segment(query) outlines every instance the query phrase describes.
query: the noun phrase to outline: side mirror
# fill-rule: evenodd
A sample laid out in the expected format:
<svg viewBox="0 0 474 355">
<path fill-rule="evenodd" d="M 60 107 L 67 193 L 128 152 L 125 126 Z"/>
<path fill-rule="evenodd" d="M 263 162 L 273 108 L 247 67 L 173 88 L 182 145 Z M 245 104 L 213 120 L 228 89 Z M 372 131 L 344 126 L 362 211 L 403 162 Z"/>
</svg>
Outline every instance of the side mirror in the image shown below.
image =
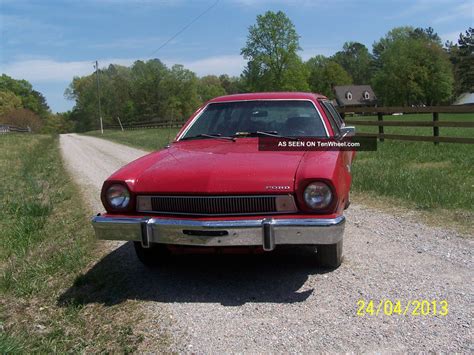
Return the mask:
<svg viewBox="0 0 474 355">
<path fill-rule="evenodd" d="M 347 137 L 351 137 L 355 136 L 356 130 L 354 126 L 342 126 L 340 130 L 341 134 L 340 139 L 346 138 Z"/>
</svg>

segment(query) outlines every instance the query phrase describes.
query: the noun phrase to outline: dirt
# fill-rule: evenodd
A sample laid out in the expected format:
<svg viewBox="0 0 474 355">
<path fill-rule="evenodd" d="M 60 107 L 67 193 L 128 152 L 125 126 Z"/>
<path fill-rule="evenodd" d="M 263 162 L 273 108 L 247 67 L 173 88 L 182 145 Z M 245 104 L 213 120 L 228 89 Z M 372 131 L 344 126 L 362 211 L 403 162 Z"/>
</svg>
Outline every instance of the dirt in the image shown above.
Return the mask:
<svg viewBox="0 0 474 355">
<path fill-rule="evenodd" d="M 111 275 L 122 275 L 115 283 L 113 297 L 99 293 L 88 297 L 86 302 L 96 302 L 114 308 L 129 300 L 137 300 L 144 320 L 134 328 L 144 337 L 140 350 L 146 352 L 174 351 L 187 353 L 286 352 L 382 352 L 405 351 L 473 352 L 472 329 L 473 268 L 472 236 L 459 234 L 454 230 L 429 226 L 417 221 L 414 214 L 407 213 L 394 215 L 361 205 L 354 201 L 346 213 L 347 220 L 344 245 L 345 260 L 337 270 L 321 269 L 314 264 L 314 255 L 293 250 L 257 256 L 180 256 L 167 266 L 154 270 L 147 269 L 138 262 L 129 243 L 101 242 L 108 253 L 85 274 L 92 278 L 114 279 Z M 65 162 L 71 174 L 83 188 L 84 196 L 91 208 L 91 214 L 102 211 L 99 195 L 103 180 L 121 166 L 146 152 L 96 138 L 70 134 L 61 136 L 61 146 Z M 416 303 L 410 305 L 406 314 L 385 315 L 383 309 L 387 299 L 404 307 L 412 301 L 430 301 L 431 315 L 413 314 Z M 379 315 L 357 315 L 358 302 L 364 300 L 368 304 L 372 299 L 375 309 L 382 304 Z M 448 315 L 440 315 L 443 300 L 448 303 Z M 436 315 L 432 315 L 434 300 L 438 307 Z"/>
</svg>

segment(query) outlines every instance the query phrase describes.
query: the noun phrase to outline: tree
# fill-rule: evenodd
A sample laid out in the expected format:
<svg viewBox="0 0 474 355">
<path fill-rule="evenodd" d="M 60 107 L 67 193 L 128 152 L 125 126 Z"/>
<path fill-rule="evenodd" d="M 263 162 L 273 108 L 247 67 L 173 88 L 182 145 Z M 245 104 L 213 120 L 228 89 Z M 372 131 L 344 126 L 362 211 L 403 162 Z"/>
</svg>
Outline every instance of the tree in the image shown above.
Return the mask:
<svg viewBox="0 0 474 355">
<path fill-rule="evenodd" d="M 455 81 L 455 89 L 454 87 L 455 95 L 457 96 L 465 92 L 474 92 L 474 28 L 470 27 L 464 33 L 460 33 L 457 43 L 447 42 L 446 44 L 446 48 L 453 66 Z"/>
<path fill-rule="evenodd" d="M 323 94 L 330 98 L 334 98 L 333 87 L 337 85 L 345 85 L 352 84 L 352 79 L 349 74 L 345 71 L 343 67 L 331 59 L 328 58 L 321 55 L 318 55 L 308 60 L 306 63 L 309 73 L 309 77 L 308 81 L 311 91 Z"/>
<path fill-rule="evenodd" d="M 163 115 L 160 117 L 166 120 L 184 119 L 190 116 L 199 106 L 203 102 L 199 100 L 198 93 L 198 80 L 195 73 L 183 67 L 183 65 L 176 64 L 172 66 L 159 88 L 162 93 L 166 93 L 166 97 L 165 104 L 163 108 Z"/>
<path fill-rule="evenodd" d="M 198 95 L 201 101 L 205 102 L 215 97 L 225 95 L 226 91 L 222 85 L 222 83 L 218 77 L 213 75 L 209 75 L 203 77 L 198 80 Z"/>
<path fill-rule="evenodd" d="M 250 91 L 257 91 L 308 90 L 307 79 L 307 72 L 300 57 L 296 53 L 300 50 L 299 43 L 299 37 L 291 20 L 282 11 L 276 12 L 269 11 L 262 15 L 257 15 L 257 23 L 249 28 L 249 33 L 247 39 L 246 46 L 242 48 L 241 53 L 248 62 L 243 74 L 244 79 L 247 87 Z"/>
<path fill-rule="evenodd" d="M 446 53 L 442 50 L 438 37 L 430 31 L 424 34 L 409 27 L 403 27 L 394 29 L 378 42 L 374 43 L 374 52 L 377 70 L 373 79 L 373 85 L 378 96 L 384 105 L 418 105 L 422 104 L 433 105 L 449 102 L 452 96 L 453 82 L 452 68 Z"/>
<path fill-rule="evenodd" d="M 12 92 L 8 90 L 3 90 L 1 91 L 0 92 L 0 116 L 11 111 L 15 109 L 21 108 L 22 106 L 21 98 L 16 95 Z"/>
<path fill-rule="evenodd" d="M 219 80 L 227 95 L 228 94 L 234 94 L 238 93 L 243 92 L 245 91 L 242 80 L 238 77 L 230 77 L 226 74 L 223 74 L 219 76 Z"/>
<path fill-rule="evenodd" d="M 33 89 L 32 85 L 26 80 L 17 80 L 10 77 L 4 74 L 2 74 L 0 78 L 0 92 L 8 92 L 12 93 L 21 100 L 21 107 L 32 111 L 44 119 L 50 114 L 50 110 L 43 95 Z"/>
<path fill-rule="evenodd" d="M 351 76 L 355 84 L 370 84 L 372 73 L 372 58 L 367 48 L 363 44 L 356 42 L 345 42 L 342 51 L 339 51 L 334 55 L 332 59 L 343 67 L 347 73 Z"/>
</svg>

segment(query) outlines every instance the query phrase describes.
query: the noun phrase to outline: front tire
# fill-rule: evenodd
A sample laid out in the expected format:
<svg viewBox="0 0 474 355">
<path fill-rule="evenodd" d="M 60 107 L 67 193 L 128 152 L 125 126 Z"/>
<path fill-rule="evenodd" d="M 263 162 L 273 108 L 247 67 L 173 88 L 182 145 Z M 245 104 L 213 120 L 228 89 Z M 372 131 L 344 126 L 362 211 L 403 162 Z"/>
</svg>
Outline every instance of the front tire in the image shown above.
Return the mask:
<svg viewBox="0 0 474 355">
<path fill-rule="evenodd" d="M 169 251 L 166 246 L 167 245 L 161 244 L 151 244 L 149 248 L 144 248 L 141 244 L 141 242 L 134 242 L 134 247 L 137 257 L 145 266 L 150 267 L 155 267 L 164 264 L 169 261 L 171 255 Z"/>
<path fill-rule="evenodd" d="M 337 268 L 342 263 L 343 257 L 343 242 L 342 240 L 335 244 L 317 245 L 317 252 L 316 256 L 318 264 L 323 267 L 333 268 Z"/>
</svg>

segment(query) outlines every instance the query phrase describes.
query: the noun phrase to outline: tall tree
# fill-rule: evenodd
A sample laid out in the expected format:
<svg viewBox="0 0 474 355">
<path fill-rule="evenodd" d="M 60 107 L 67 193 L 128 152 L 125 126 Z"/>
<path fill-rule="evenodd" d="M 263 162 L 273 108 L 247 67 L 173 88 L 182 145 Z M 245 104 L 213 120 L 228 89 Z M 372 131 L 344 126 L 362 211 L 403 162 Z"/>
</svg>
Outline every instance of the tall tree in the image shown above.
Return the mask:
<svg viewBox="0 0 474 355">
<path fill-rule="evenodd" d="M 453 66 L 455 81 L 455 95 L 457 96 L 465 92 L 474 92 L 474 28 L 470 27 L 464 33 L 460 33 L 457 43 L 447 42 L 446 44 L 446 48 Z"/>
<path fill-rule="evenodd" d="M 360 85 L 365 84 L 369 84 L 371 79 L 372 58 L 367 48 L 363 44 L 356 42 L 345 42 L 342 51 L 338 51 L 333 57 L 332 59 L 343 67 L 352 78 L 354 83 Z"/>
<path fill-rule="evenodd" d="M 386 105 L 418 105 L 422 104 L 433 105 L 449 102 L 452 96 L 453 80 L 451 65 L 447 56 L 441 47 L 439 38 L 428 30 L 428 34 L 417 31 L 410 27 L 402 27 L 394 29 L 378 42 L 375 43 L 373 48 L 377 70 L 373 79 L 374 88 L 380 100 Z"/>
<path fill-rule="evenodd" d="M 275 12 L 269 11 L 262 15 L 257 15 L 257 23 L 249 28 L 249 33 L 247 39 L 246 46 L 242 48 L 241 53 L 248 62 L 243 74 L 247 86 L 250 91 L 271 91 L 294 90 L 308 90 L 307 80 L 307 72 L 300 57 L 296 54 L 300 50 L 299 43 L 299 37 L 291 20 L 281 11 Z"/>
<path fill-rule="evenodd" d="M 308 81 L 311 91 L 314 92 L 323 94 L 330 98 L 334 98 L 333 87 L 337 85 L 345 85 L 352 84 L 352 78 L 344 69 L 341 65 L 330 59 L 321 55 L 319 55 L 309 59 L 306 63 L 309 73 L 309 77 Z"/>
</svg>

